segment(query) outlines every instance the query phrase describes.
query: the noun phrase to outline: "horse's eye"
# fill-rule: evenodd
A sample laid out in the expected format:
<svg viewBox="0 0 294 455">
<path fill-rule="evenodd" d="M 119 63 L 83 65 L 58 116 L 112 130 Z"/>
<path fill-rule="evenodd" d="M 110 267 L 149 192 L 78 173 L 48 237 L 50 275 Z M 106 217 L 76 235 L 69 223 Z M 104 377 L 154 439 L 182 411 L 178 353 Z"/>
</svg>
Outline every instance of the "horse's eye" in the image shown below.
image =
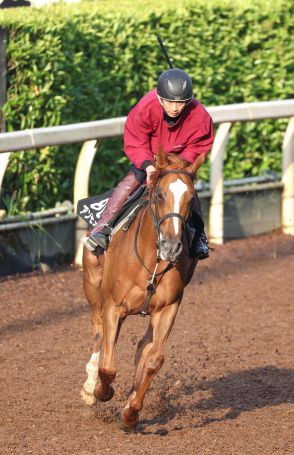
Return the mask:
<svg viewBox="0 0 294 455">
<path fill-rule="evenodd" d="M 163 195 L 161 191 L 158 191 L 158 198 L 159 200 L 163 200 Z"/>
</svg>

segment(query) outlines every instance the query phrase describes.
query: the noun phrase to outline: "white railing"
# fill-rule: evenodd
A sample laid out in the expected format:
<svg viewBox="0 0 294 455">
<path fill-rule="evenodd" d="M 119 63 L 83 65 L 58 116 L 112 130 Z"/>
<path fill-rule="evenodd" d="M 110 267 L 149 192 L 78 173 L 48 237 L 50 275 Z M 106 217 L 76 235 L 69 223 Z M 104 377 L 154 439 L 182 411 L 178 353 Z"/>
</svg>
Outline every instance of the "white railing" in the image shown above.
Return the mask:
<svg viewBox="0 0 294 455">
<path fill-rule="evenodd" d="M 229 139 L 229 135 L 232 123 L 239 121 L 257 121 L 263 119 L 273 119 L 291 117 L 285 135 L 283 144 L 282 173 L 283 190 L 282 195 L 282 228 L 285 233 L 294 235 L 294 100 L 247 103 L 214 107 L 207 108 L 215 124 L 219 124 L 211 154 L 210 177 L 210 185 L 211 201 L 210 205 L 208 235 L 211 243 L 223 244 L 223 236 L 224 230 L 223 226 L 224 212 L 223 187 L 223 162 L 226 145 Z M 10 152 L 42 147 L 52 145 L 59 145 L 77 142 L 85 142 L 80 153 L 75 172 L 74 195 L 74 203 L 75 207 L 78 200 L 88 196 L 90 170 L 97 148 L 97 139 L 111 137 L 122 136 L 126 117 L 117 118 L 55 127 L 41 128 L 0 134 L 0 188 L 8 163 Z M 80 247 L 75 260 L 80 263 L 81 253 Z M 77 222 L 77 230 L 81 229 L 81 224 Z"/>
</svg>

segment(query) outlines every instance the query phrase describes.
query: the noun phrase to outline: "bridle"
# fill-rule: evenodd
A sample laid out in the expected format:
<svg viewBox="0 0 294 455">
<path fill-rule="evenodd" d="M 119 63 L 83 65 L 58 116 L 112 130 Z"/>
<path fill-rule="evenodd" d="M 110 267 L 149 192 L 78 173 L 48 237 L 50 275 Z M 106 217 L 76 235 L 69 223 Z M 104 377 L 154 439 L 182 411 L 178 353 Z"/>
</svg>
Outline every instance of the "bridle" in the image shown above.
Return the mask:
<svg viewBox="0 0 294 455">
<path fill-rule="evenodd" d="M 145 192 L 144 193 L 141 200 L 141 206 L 142 208 L 135 235 L 135 246 L 134 244 L 135 255 L 141 264 L 150 275 L 150 276 L 147 280 L 148 284 L 147 289 L 147 295 L 145 299 L 143 310 L 140 312 L 141 316 L 147 315 L 148 307 L 152 296 L 155 292 L 157 284 L 158 284 L 156 278 L 161 277 L 168 271 L 175 267 L 176 261 L 170 261 L 167 265 L 161 272 L 157 273 L 156 272 L 158 265 L 161 260 L 159 253 L 160 249 L 161 235 L 160 227 L 166 219 L 176 217 L 182 221 L 185 232 L 186 221 L 185 217 L 176 212 L 170 212 L 161 217 L 160 218 L 158 206 L 159 202 L 160 181 L 163 176 L 170 174 L 178 174 L 187 175 L 193 182 L 193 178 L 192 174 L 184 170 L 177 169 L 173 170 L 166 170 L 161 172 L 155 184 L 149 193 Z M 157 260 L 155 268 L 153 272 L 146 266 L 138 251 L 138 238 L 144 212 L 147 206 L 152 219 L 154 229 L 157 234 Z M 146 195 L 149 196 L 146 200 Z"/>
<path fill-rule="evenodd" d="M 166 219 L 175 217 L 179 218 L 182 222 L 185 230 L 186 222 L 187 220 L 180 214 L 176 212 L 170 212 L 161 217 L 160 218 L 158 204 L 160 185 L 160 179 L 164 176 L 170 174 L 182 174 L 189 176 L 192 181 L 193 177 L 188 171 L 176 169 L 174 170 L 166 170 L 161 173 L 156 183 L 151 192 L 148 203 L 148 207 L 153 223 L 153 225 L 158 237 L 157 244 L 158 250 L 160 247 L 161 236 L 160 227 L 161 225 Z M 153 211 L 152 204 L 154 202 L 154 209 Z"/>
</svg>

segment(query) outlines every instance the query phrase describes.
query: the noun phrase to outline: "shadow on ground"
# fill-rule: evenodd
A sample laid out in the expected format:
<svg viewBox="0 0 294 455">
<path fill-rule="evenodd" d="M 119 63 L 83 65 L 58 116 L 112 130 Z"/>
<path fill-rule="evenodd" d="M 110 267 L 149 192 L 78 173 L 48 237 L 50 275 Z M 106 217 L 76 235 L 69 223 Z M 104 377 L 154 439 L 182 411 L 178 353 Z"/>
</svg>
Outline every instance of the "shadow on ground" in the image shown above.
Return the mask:
<svg viewBox="0 0 294 455">
<path fill-rule="evenodd" d="M 143 434 L 150 434 L 155 432 L 145 430 L 147 426 L 149 427 L 167 424 L 180 414 L 185 414 L 191 416 L 189 427 L 194 428 L 204 427 L 214 422 L 219 422 L 237 418 L 242 413 L 279 405 L 285 403 L 294 403 L 294 369 L 280 369 L 273 366 L 265 366 L 231 374 L 227 376 L 220 377 L 212 380 L 206 379 L 199 382 L 193 382 L 192 378 L 184 383 L 174 392 L 170 393 L 167 391 L 166 396 L 161 397 L 165 400 L 164 407 L 164 413 L 161 408 L 159 414 L 153 419 L 141 421 L 137 431 Z M 210 397 L 196 401 L 193 395 L 200 391 L 209 391 Z M 178 404 L 183 395 L 190 397 L 189 404 L 185 406 Z M 157 429 L 155 434 L 161 434 L 166 435 L 169 431 L 162 429 Z M 178 426 L 173 430 L 180 430 L 184 427 Z"/>
</svg>

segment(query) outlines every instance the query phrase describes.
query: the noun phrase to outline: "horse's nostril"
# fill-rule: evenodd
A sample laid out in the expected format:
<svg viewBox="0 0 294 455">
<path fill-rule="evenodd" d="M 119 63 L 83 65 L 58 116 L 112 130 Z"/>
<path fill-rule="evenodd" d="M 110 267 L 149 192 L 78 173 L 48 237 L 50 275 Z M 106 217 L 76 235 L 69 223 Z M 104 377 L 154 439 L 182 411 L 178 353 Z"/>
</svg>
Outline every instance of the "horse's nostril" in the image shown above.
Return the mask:
<svg viewBox="0 0 294 455">
<path fill-rule="evenodd" d="M 182 244 L 181 242 L 177 242 L 177 244 L 175 246 L 175 251 L 174 249 L 175 254 L 178 254 L 176 255 L 180 254 L 181 250 L 182 252 Z"/>
</svg>

